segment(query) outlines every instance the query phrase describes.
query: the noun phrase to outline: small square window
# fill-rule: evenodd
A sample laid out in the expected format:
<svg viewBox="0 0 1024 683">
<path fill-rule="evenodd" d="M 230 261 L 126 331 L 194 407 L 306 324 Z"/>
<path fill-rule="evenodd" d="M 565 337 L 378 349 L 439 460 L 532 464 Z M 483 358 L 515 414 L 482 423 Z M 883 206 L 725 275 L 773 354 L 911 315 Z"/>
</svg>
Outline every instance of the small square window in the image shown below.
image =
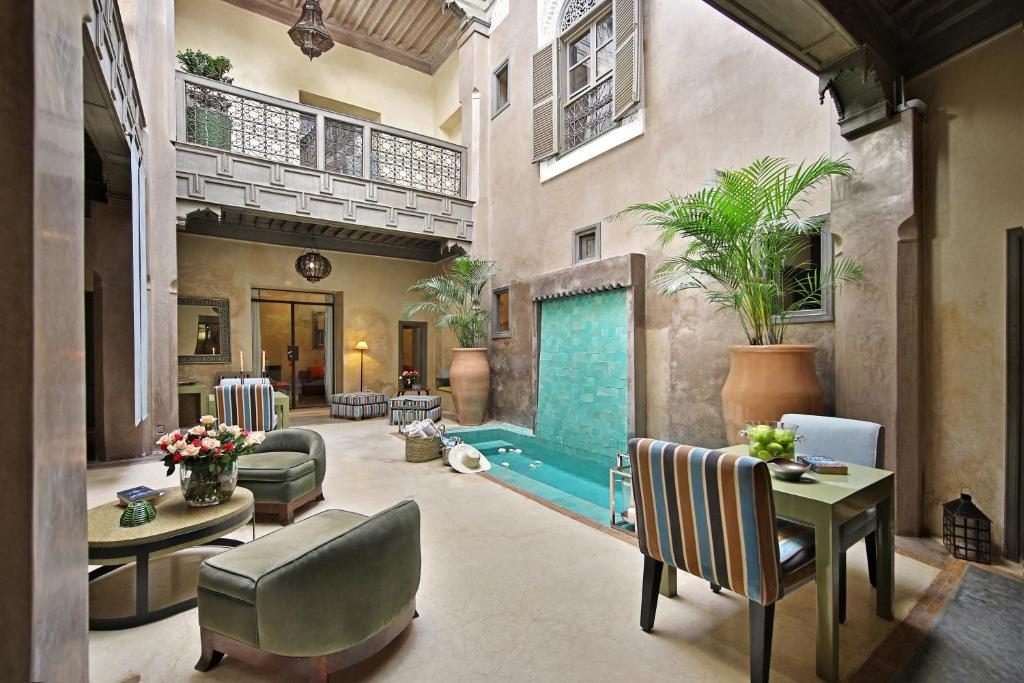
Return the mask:
<svg viewBox="0 0 1024 683">
<path fill-rule="evenodd" d="M 806 235 L 801 238 L 804 242 L 803 248 L 794 257 L 784 270 L 783 277 L 791 290 L 794 283 L 812 278 L 827 276 L 833 260 L 833 243 L 830 225 L 825 215 L 826 220 L 819 234 Z M 833 318 L 833 300 L 831 286 L 824 282 L 816 300 L 803 303 L 788 315 L 788 321 L 792 323 L 809 322 L 831 322 Z M 797 302 L 795 296 L 788 296 L 784 303 L 789 307 Z"/>
<path fill-rule="evenodd" d="M 510 308 L 510 286 L 493 289 L 492 310 L 492 337 L 498 338 L 511 336 Z"/>
<path fill-rule="evenodd" d="M 509 106 L 509 63 L 507 59 L 493 72 L 492 83 L 492 117 L 496 116 Z"/>
<path fill-rule="evenodd" d="M 599 259 L 600 257 L 600 224 L 596 224 L 591 226 L 577 230 L 573 232 L 573 264 L 577 264 Z"/>
</svg>

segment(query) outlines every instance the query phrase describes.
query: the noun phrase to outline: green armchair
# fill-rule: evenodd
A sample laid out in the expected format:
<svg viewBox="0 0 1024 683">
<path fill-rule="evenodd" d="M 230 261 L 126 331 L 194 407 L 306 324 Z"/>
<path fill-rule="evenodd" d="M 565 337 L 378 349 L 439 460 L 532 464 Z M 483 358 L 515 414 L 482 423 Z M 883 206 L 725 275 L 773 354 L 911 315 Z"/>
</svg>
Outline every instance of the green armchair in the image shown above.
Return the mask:
<svg viewBox="0 0 1024 683">
<path fill-rule="evenodd" d="M 378 652 L 408 627 L 416 613 L 415 602 L 420 580 L 421 563 L 419 506 L 410 499 L 370 517 L 341 510 L 328 510 L 205 560 L 199 571 L 198 608 L 202 654 L 195 668 L 204 672 L 217 665 L 225 654 L 284 673 L 298 674 L 317 682 L 326 682 L 330 673 L 349 666 Z"/>
<path fill-rule="evenodd" d="M 322 485 L 326 470 L 326 449 L 322 437 L 314 431 L 303 429 L 285 429 L 266 433 L 264 442 L 252 453 L 238 458 L 238 485 L 249 489 L 254 495 L 256 514 L 277 514 L 282 525 L 291 523 L 298 508 L 317 500 L 323 500 Z"/>
</svg>

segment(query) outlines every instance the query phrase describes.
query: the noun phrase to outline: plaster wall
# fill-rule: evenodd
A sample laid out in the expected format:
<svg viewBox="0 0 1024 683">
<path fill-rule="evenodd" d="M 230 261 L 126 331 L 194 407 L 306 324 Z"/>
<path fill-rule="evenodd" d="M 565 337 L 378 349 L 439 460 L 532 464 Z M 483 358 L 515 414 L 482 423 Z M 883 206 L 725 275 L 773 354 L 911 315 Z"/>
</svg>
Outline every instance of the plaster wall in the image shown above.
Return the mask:
<svg viewBox="0 0 1024 683">
<path fill-rule="evenodd" d="M 86 289 L 98 274 L 100 317 L 96 330 L 98 360 L 97 371 L 97 460 L 129 459 L 151 454 L 155 437 L 177 423 L 176 369 L 177 349 L 176 302 L 175 198 L 164 189 L 174 185 L 174 153 L 172 142 L 175 126 L 173 64 L 174 3 L 170 0 L 121 0 L 118 4 L 145 119 L 141 142 L 146 183 L 146 233 L 149 310 L 148 385 L 145 417 L 136 424 L 134 413 L 134 359 L 130 329 L 132 315 L 131 247 L 132 215 L 129 197 L 109 197 L 110 204 L 92 203 L 92 218 L 86 232 Z"/>
<path fill-rule="evenodd" d="M 302 90 L 381 113 L 381 123 L 429 136 L 446 137 L 439 127 L 444 120 L 438 118 L 450 102 L 454 69 L 446 63 L 432 76 L 339 43 L 311 63 L 290 40 L 284 24 L 218 0 L 176 0 L 175 22 L 176 26 L 175 44 L 178 50 L 199 49 L 215 55 L 224 55 L 232 59 L 234 85 L 296 102 Z M 435 97 L 447 104 L 435 106 Z M 445 117 L 452 113 L 452 106 Z"/>
<path fill-rule="evenodd" d="M 451 142 L 459 143 L 461 139 L 461 125 L 459 124 L 461 105 L 459 93 L 459 58 L 457 50 L 440 66 L 432 78 L 433 84 L 434 119 L 435 135 Z"/>
<path fill-rule="evenodd" d="M 332 293 L 336 295 L 335 316 L 343 331 L 336 335 L 335 357 L 336 375 L 345 391 L 359 391 L 359 352 L 354 349 L 356 342 L 365 338 L 370 348 L 365 353 L 365 388 L 393 394 L 398 382 L 398 325 L 403 305 L 413 297 L 405 291 L 415 281 L 436 274 L 437 265 L 423 262 L 325 251 L 332 264 L 332 274 L 314 286 L 297 275 L 293 266 L 302 249 L 193 235 L 179 234 L 177 246 L 179 261 L 179 288 L 182 295 L 229 299 L 231 319 L 231 364 L 179 365 L 178 376 L 212 386 L 217 374 L 238 371 L 238 350 L 243 350 L 247 359 L 252 359 L 251 289 L 262 288 Z M 437 358 L 437 330 L 431 324 L 428 328 L 428 357 L 433 361 Z M 432 362 L 427 377 L 434 378 L 439 367 Z M 423 315 L 412 320 L 427 320 Z M 308 365 L 303 359 L 300 369 Z M 246 360 L 248 370 L 252 361 Z"/>
<path fill-rule="evenodd" d="M 0 647 L 3 679 L 17 681 L 86 681 L 88 676 L 86 567 L 84 366 L 83 247 L 84 167 L 83 148 L 83 19 L 91 16 L 91 4 L 80 0 L 58 3 L 36 0 L 6 6 L 0 16 L 0 36 L 7 48 L 0 57 L 0 85 L 9 95 L 0 105 L 0 196 L 6 215 L 0 241 L 6 264 L 0 270 L 0 316 L 5 332 L 0 347 L 0 375 L 4 382 L 0 410 L 11 428 L 0 457 L 4 472 L 0 487 L 6 510 L 3 549 L 0 555 L 0 611 L 5 622 Z"/>
<path fill-rule="evenodd" d="M 154 442 L 152 421 L 149 417 L 136 424 L 134 395 L 135 357 L 130 323 L 133 317 L 132 243 L 130 238 L 132 226 L 132 209 L 130 205 L 93 202 L 85 231 L 87 252 L 91 258 L 86 263 L 92 275 L 94 296 L 95 402 L 95 447 L 97 460 L 113 460 L 140 457 L 150 453 Z M 155 369 L 150 374 L 155 381 L 157 374 Z M 168 378 L 160 377 L 165 385 Z"/>
<path fill-rule="evenodd" d="M 1024 194 L 1021 190 L 1020 161 L 1024 156 L 1024 33 L 1019 25 L 916 78 L 908 84 L 908 95 L 925 101 L 930 109 L 923 128 L 924 210 L 928 234 L 924 245 L 927 264 L 925 273 L 923 447 L 923 505 L 925 529 L 932 534 L 941 534 L 941 503 L 956 497 L 963 485 L 971 488 L 977 505 L 994 521 L 993 541 L 1001 547 L 1003 538 L 1005 472 L 1006 294 L 1006 231 L 1024 224 Z"/>
<path fill-rule="evenodd" d="M 898 281 L 911 264 L 900 260 L 901 237 L 915 235 L 919 223 L 915 134 L 921 124 L 912 110 L 896 116 L 884 127 L 850 141 L 833 132 L 833 156 L 845 155 L 857 171 L 852 177 L 835 180 L 832 201 L 832 230 L 839 252 L 863 266 L 864 280 L 859 286 L 845 288 L 837 298 L 835 332 L 835 395 L 837 415 L 880 423 L 886 427 L 886 467 L 897 472 L 897 524 L 899 533 L 918 534 L 919 471 L 916 448 L 905 440 L 917 436 L 914 416 L 904 411 L 916 407 L 917 401 L 900 401 L 898 376 L 901 348 L 909 348 L 903 336 L 914 332 L 907 326 L 901 326 Z M 917 298 L 918 290 L 906 290 Z M 911 388 L 919 386 L 914 377 Z"/>
<path fill-rule="evenodd" d="M 572 265 L 571 231 L 601 221 L 601 256 L 605 258 L 632 252 L 646 253 L 649 272 L 665 257 L 655 246 L 655 234 L 647 229 L 634 229 L 634 220 L 607 221 L 606 217 L 634 202 L 661 200 L 670 194 L 698 190 L 715 168 L 737 167 L 769 154 L 796 160 L 813 159 L 829 152 L 829 132 L 834 111 L 818 102 L 815 77 L 699 0 L 646 0 L 645 4 L 645 53 L 646 129 L 643 135 L 542 184 L 536 166 L 530 163 L 531 97 L 531 58 L 537 33 L 537 8 L 534 2 L 510 3 L 510 13 L 490 37 L 472 36 L 462 46 L 464 104 L 474 88 L 479 90 L 483 112 L 490 112 L 490 71 L 508 57 L 510 61 L 510 107 L 493 119 L 486 115 L 475 121 L 464 108 L 463 145 L 479 134 L 481 200 L 475 211 L 474 252 L 496 260 L 502 271 L 493 286 L 512 282 L 513 337 L 490 341 L 496 417 L 530 426 L 533 412 L 528 372 L 532 321 L 529 301 L 514 282 Z M 717 313 L 697 292 L 667 298 L 653 293 L 648 297 L 646 338 L 648 419 L 650 436 L 706 445 L 725 443 L 719 395 L 728 370 L 728 345 L 745 341 L 739 323 L 728 312 Z M 788 341 L 818 343 L 818 370 L 831 405 L 833 344 L 831 323 L 791 326 Z M 829 212 L 829 188 L 825 185 L 804 208 L 806 215 Z"/>
</svg>

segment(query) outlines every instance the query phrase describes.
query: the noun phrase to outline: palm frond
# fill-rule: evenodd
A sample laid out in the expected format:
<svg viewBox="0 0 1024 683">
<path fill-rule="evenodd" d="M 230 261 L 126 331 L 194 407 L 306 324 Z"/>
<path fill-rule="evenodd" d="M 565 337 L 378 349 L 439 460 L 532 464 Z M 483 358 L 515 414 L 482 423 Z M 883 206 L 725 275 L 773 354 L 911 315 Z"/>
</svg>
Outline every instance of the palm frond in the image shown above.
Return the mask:
<svg viewBox="0 0 1024 683">
<path fill-rule="evenodd" d="M 461 347 L 473 347 L 483 335 L 490 317 L 488 312 L 482 308 L 481 297 L 487 282 L 498 272 L 494 262 L 463 255 L 453 260 L 442 274 L 420 280 L 409 287 L 407 291 L 422 296 L 419 301 L 407 303 L 403 309 L 404 315 L 410 317 L 422 312 L 434 316 L 436 327 L 452 329 Z"/>
<path fill-rule="evenodd" d="M 809 163 L 794 164 L 778 157 L 764 157 L 741 169 L 716 170 L 710 184 L 688 195 L 671 195 L 663 201 L 632 204 L 610 218 L 636 217 L 639 226 L 655 229 L 660 249 L 675 247 L 676 252 L 657 266 L 651 281 L 667 295 L 687 289 L 703 289 L 707 302 L 736 311 L 751 344 L 780 343 L 784 335 L 787 315 L 792 302 L 844 283 L 858 281 L 862 275 L 858 267 L 840 259 L 816 276 L 821 281 L 805 282 L 786 273 L 811 269 L 804 254 L 806 236 L 822 233 L 827 218 L 802 218 L 794 206 L 803 201 L 810 190 L 833 177 L 849 175 L 854 171 L 845 158 L 833 159 L 824 156 Z"/>
</svg>

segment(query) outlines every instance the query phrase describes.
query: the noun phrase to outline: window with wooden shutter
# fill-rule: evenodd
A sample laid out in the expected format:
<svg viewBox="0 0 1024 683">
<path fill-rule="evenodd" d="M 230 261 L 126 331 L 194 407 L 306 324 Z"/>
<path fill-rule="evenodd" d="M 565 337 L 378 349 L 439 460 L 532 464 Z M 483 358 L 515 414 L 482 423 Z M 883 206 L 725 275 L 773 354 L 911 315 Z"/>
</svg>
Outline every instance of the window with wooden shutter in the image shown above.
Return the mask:
<svg viewBox="0 0 1024 683">
<path fill-rule="evenodd" d="M 641 0 L 613 0 L 616 51 L 615 55 L 613 107 L 615 120 L 621 120 L 640 102 L 642 78 L 642 15 Z"/>
<path fill-rule="evenodd" d="M 532 110 L 532 127 L 533 161 L 537 162 L 554 156 L 558 153 L 557 134 L 558 130 L 557 83 L 556 71 L 557 67 L 557 43 L 551 43 L 535 53 L 532 60 L 533 93 Z"/>
</svg>

